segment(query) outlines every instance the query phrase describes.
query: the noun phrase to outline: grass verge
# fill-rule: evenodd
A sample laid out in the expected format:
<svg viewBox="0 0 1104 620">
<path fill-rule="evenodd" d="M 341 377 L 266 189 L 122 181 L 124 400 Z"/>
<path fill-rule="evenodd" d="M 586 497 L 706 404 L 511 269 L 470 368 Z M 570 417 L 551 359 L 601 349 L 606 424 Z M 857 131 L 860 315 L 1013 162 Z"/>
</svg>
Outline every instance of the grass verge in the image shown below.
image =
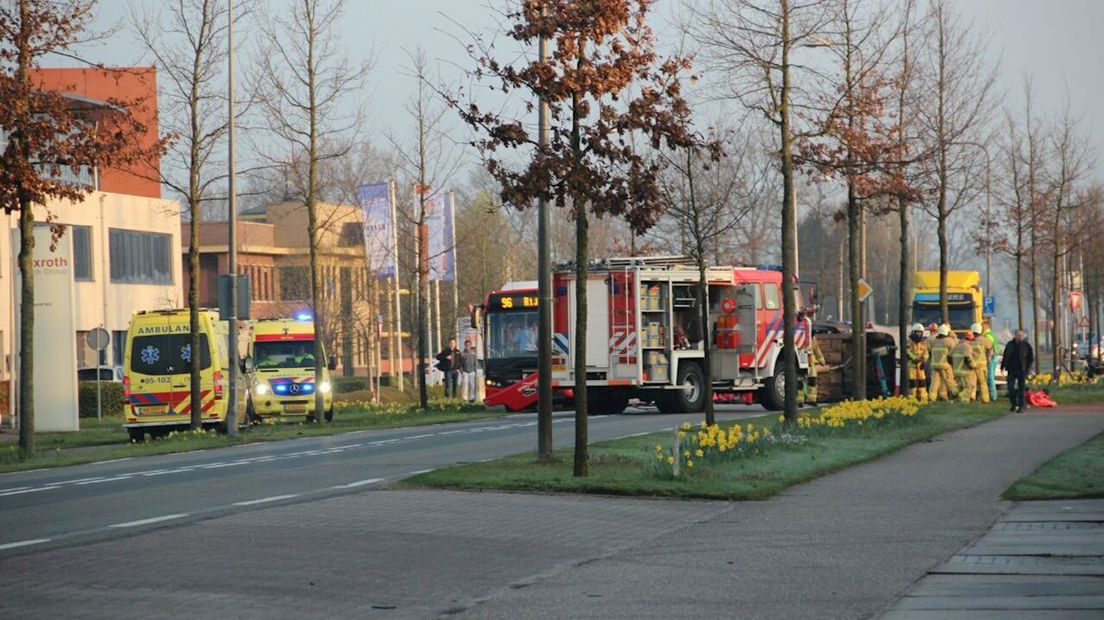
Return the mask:
<svg viewBox="0 0 1104 620">
<path fill-rule="evenodd" d="M 8 444 L 0 448 L 0 473 L 87 463 L 98 461 L 230 446 L 239 444 L 331 435 L 359 430 L 397 428 L 450 423 L 500 417 L 508 412 L 488 410 L 478 406 L 451 403 L 432 406 L 426 414 L 411 406 L 392 406 L 381 409 L 354 407 L 336 411 L 334 421 L 320 426 L 312 423 L 275 423 L 243 428 L 236 438 L 209 431 L 200 433 L 180 432 L 165 438 L 130 444 L 121 416 L 109 416 L 100 421 L 93 419 L 81 419 L 82 430 L 74 433 L 41 433 L 36 438 L 36 456 L 30 460 L 21 458 L 16 444 Z"/>
<path fill-rule="evenodd" d="M 927 406 L 921 415 L 907 423 L 849 435 L 809 436 L 802 444 L 776 445 L 757 455 L 696 468 L 690 477 L 674 479 L 655 475 L 655 446 L 672 442 L 669 432 L 597 443 L 590 446 L 590 475 L 585 478 L 572 477 L 573 450 L 557 452 L 554 463 L 539 465 L 533 452 L 482 463 L 473 463 L 428 472 L 399 482 L 397 486 L 484 490 L 593 493 L 598 494 L 738 500 L 764 499 L 794 485 L 891 453 L 911 444 L 944 433 L 996 419 L 1005 413 L 1002 403 L 965 405 L 941 403 Z M 777 415 L 739 422 L 767 426 L 777 423 Z"/>
<path fill-rule="evenodd" d="M 1005 499 L 1017 501 L 1031 500 L 1079 499 L 1104 498 L 1104 432 L 1079 446 L 1061 454 L 1043 465 L 1033 473 L 1015 482 L 1004 494 Z"/>
</svg>

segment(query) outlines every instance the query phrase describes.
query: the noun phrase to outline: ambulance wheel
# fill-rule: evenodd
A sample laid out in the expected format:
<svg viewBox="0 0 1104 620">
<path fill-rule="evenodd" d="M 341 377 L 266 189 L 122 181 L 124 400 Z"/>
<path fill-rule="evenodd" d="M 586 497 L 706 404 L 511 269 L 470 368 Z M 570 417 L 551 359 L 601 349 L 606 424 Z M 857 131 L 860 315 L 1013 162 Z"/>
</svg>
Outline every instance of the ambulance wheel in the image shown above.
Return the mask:
<svg viewBox="0 0 1104 620">
<path fill-rule="evenodd" d="M 759 401 L 768 411 L 780 411 L 784 409 L 785 401 L 785 375 L 782 364 L 780 359 L 776 365 L 774 375 L 767 380 L 765 385 L 759 391 Z"/>
<path fill-rule="evenodd" d="M 332 404 L 329 409 L 324 412 L 324 418 L 326 422 L 332 422 L 334 412 Z"/>
<path fill-rule="evenodd" d="M 704 402 L 704 377 L 702 369 L 697 363 L 684 362 L 679 365 L 676 383 L 683 389 L 670 391 L 670 395 L 666 397 L 673 411 L 679 413 L 695 413 L 703 410 Z M 660 406 L 661 410 L 666 412 L 667 408 Z"/>
<path fill-rule="evenodd" d="M 145 435 L 145 431 L 140 428 L 128 428 L 127 431 L 131 442 L 136 442 L 140 443 L 144 441 Z"/>
<path fill-rule="evenodd" d="M 621 414 L 628 405 L 628 394 L 623 390 L 606 390 L 596 389 L 588 393 L 588 401 L 587 405 L 588 415 L 616 415 Z"/>
</svg>

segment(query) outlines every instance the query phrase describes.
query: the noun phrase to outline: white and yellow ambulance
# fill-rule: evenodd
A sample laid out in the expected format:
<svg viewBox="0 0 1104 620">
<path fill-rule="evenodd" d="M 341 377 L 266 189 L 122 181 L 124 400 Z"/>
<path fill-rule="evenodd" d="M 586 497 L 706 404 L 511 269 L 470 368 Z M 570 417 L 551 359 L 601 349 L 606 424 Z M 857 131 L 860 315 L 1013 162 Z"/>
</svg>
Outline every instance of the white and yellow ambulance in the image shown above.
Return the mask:
<svg viewBox="0 0 1104 620">
<path fill-rule="evenodd" d="M 228 385 L 231 362 L 228 353 L 228 323 L 219 320 L 216 312 L 204 309 L 199 312 L 200 351 L 192 351 L 189 310 L 185 309 L 139 311 L 135 314 L 128 329 L 124 363 L 124 390 L 127 401 L 125 427 L 133 440 L 142 440 L 147 432 L 154 436 L 188 428 L 192 411 L 190 376 L 192 357 L 198 354 L 201 362 L 201 394 L 202 422 L 204 426 L 215 426 L 224 429 L 231 396 Z M 238 385 L 238 412 L 244 412 L 249 378 L 244 375 Z M 242 346 L 238 351 L 247 352 Z"/>
<path fill-rule="evenodd" d="M 316 363 L 321 364 L 321 382 L 316 389 L 322 394 L 325 421 L 331 421 L 333 416 L 333 397 L 329 371 L 335 367 L 336 358 L 327 363 L 324 347 L 315 341 L 314 323 L 308 314 L 294 319 L 259 320 L 254 324 L 252 354 L 253 383 L 247 407 L 249 419 L 256 423 L 266 418 L 303 417 L 312 421 L 316 416 L 316 398 L 315 371 Z"/>
</svg>

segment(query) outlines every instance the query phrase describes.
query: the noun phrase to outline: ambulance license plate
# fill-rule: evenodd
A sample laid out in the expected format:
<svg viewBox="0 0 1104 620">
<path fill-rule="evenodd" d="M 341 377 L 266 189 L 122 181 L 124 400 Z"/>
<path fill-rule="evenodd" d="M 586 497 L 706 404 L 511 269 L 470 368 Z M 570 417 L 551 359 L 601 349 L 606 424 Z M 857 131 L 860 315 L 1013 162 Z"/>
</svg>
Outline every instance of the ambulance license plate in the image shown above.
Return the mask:
<svg viewBox="0 0 1104 620">
<path fill-rule="evenodd" d="M 168 413 L 168 404 L 162 404 L 160 405 L 153 405 L 140 407 L 140 415 L 163 415 Z"/>
<path fill-rule="evenodd" d="M 307 408 L 306 405 L 286 405 L 284 409 L 285 409 L 285 413 L 298 413 L 296 414 L 306 413 Z"/>
</svg>

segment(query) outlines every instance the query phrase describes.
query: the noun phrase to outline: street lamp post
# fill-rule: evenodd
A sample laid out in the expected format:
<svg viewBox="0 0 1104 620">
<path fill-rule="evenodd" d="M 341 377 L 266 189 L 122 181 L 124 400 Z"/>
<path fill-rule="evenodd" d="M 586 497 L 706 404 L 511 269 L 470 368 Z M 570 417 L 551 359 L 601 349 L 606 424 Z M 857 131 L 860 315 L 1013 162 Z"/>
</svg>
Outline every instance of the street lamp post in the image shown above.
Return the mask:
<svg viewBox="0 0 1104 620">
<path fill-rule="evenodd" d="M 228 319 L 228 347 L 230 360 L 228 389 L 230 394 L 226 418 L 227 434 L 233 436 L 237 434 L 237 426 L 238 342 L 238 296 L 236 222 L 237 217 L 235 180 L 235 110 L 234 93 L 233 0 L 228 0 L 228 7 L 228 183 L 228 274 L 230 278 L 229 295 L 229 303 L 230 315 Z"/>
</svg>

